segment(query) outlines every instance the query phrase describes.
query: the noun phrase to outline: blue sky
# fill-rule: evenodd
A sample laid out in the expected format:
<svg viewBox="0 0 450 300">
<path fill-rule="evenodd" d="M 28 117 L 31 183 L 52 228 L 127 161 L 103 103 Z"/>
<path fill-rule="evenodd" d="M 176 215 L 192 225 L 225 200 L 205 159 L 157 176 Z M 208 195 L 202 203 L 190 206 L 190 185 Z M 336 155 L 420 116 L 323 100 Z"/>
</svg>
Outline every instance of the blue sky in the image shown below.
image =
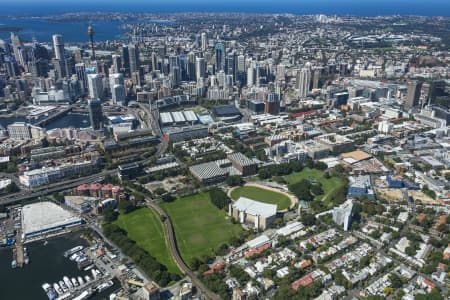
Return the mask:
<svg viewBox="0 0 450 300">
<path fill-rule="evenodd" d="M 43 14 L 82 11 L 120 11 L 143 12 L 170 12 L 193 11 L 209 11 L 216 12 L 220 11 L 235 12 L 266 12 L 279 13 L 284 12 L 302 14 L 316 14 L 320 13 L 329 14 L 379 15 L 394 14 L 437 15 L 450 15 L 450 0 L 323 0 L 0 0 L 0 14 Z"/>
</svg>

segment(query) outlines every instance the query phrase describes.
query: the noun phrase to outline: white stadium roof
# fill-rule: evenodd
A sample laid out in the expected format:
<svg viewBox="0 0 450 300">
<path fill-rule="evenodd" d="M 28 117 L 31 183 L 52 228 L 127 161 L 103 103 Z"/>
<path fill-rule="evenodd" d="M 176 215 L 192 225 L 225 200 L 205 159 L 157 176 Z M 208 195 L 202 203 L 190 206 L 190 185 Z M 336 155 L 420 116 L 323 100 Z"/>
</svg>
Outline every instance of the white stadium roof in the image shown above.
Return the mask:
<svg viewBox="0 0 450 300">
<path fill-rule="evenodd" d="M 262 216 L 267 218 L 277 214 L 277 205 L 260 202 L 243 197 L 240 197 L 239 199 L 232 204 L 233 208 L 234 208 L 240 211 L 244 211 L 249 214 L 251 215 L 255 215 Z"/>
<path fill-rule="evenodd" d="M 52 228 L 65 226 L 65 225 L 81 221 L 82 220 L 70 212 L 65 210 L 59 206 L 54 203 L 46 201 L 48 202 L 39 202 L 27 205 L 24 206 L 22 210 L 22 227 L 24 235 L 30 234 L 41 231 L 45 231 Z"/>
</svg>

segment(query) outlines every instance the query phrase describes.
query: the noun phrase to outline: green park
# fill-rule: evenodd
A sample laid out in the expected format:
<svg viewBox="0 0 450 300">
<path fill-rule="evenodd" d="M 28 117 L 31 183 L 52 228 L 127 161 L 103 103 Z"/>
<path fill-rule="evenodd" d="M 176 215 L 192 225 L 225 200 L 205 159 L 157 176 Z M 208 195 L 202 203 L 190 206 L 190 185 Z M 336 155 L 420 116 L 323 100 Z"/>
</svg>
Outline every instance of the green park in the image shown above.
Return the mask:
<svg viewBox="0 0 450 300">
<path fill-rule="evenodd" d="M 138 246 L 145 250 L 157 259 L 161 264 L 165 265 L 170 272 L 180 274 L 180 272 L 170 253 L 165 236 L 165 232 L 159 216 L 152 208 L 142 208 L 126 214 L 120 214 L 118 218 L 114 223 L 127 232 L 129 238 L 135 241 Z"/>
<path fill-rule="evenodd" d="M 279 211 L 283 210 L 288 209 L 291 203 L 289 197 L 281 193 L 265 189 L 252 186 L 245 186 L 236 188 L 231 191 L 230 195 L 233 200 L 237 200 L 240 197 L 245 197 L 253 200 L 271 204 L 276 204 Z"/>
<path fill-rule="evenodd" d="M 167 213 L 172 220 L 176 236 L 178 247 L 185 262 L 190 265 L 194 258 L 202 259 L 204 256 L 212 257 L 223 244 L 228 244 L 234 238 L 239 237 L 243 230 L 240 224 L 233 224 L 224 210 L 220 210 L 216 206 L 212 204 L 209 193 L 206 192 L 180 198 L 172 202 L 165 202 L 160 205 Z"/>
<path fill-rule="evenodd" d="M 335 195 L 345 187 L 346 182 L 344 178 L 333 176 L 326 176 L 324 171 L 316 169 L 305 168 L 302 171 L 293 173 L 285 176 L 285 180 L 289 187 L 301 182 L 304 180 L 308 181 L 312 185 L 320 185 L 322 190 L 322 194 L 314 196 L 314 201 L 321 201 L 327 206 L 332 205 L 331 201 L 333 196 Z"/>
</svg>

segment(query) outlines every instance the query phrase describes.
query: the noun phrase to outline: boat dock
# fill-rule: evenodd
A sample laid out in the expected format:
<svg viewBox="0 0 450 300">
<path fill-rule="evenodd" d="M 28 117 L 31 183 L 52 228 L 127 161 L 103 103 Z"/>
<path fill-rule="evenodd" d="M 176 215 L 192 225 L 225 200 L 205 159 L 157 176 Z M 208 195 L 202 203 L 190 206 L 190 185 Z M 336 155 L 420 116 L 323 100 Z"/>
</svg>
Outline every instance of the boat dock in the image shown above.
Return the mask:
<svg viewBox="0 0 450 300">
<path fill-rule="evenodd" d="M 22 267 L 24 263 L 24 252 L 23 247 L 21 243 L 17 243 L 16 246 L 16 257 L 17 265 L 18 267 Z"/>
</svg>

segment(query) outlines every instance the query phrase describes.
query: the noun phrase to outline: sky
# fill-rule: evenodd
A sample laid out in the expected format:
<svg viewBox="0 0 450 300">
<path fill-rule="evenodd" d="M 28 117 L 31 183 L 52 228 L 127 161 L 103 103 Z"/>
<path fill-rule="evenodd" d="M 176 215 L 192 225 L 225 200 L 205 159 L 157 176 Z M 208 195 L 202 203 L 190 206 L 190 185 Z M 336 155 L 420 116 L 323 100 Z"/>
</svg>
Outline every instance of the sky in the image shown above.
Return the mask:
<svg viewBox="0 0 450 300">
<path fill-rule="evenodd" d="M 142 12 L 173 12 L 190 11 L 217 12 L 221 11 L 232 12 L 259 12 L 309 14 L 316 14 L 320 13 L 329 14 L 380 15 L 393 14 L 436 15 L 445 15 L 450 16 L 450 0 L 0 0 L 0 14 L 42 14 L 81 11 L 119 11 Z"/>
</svg>

